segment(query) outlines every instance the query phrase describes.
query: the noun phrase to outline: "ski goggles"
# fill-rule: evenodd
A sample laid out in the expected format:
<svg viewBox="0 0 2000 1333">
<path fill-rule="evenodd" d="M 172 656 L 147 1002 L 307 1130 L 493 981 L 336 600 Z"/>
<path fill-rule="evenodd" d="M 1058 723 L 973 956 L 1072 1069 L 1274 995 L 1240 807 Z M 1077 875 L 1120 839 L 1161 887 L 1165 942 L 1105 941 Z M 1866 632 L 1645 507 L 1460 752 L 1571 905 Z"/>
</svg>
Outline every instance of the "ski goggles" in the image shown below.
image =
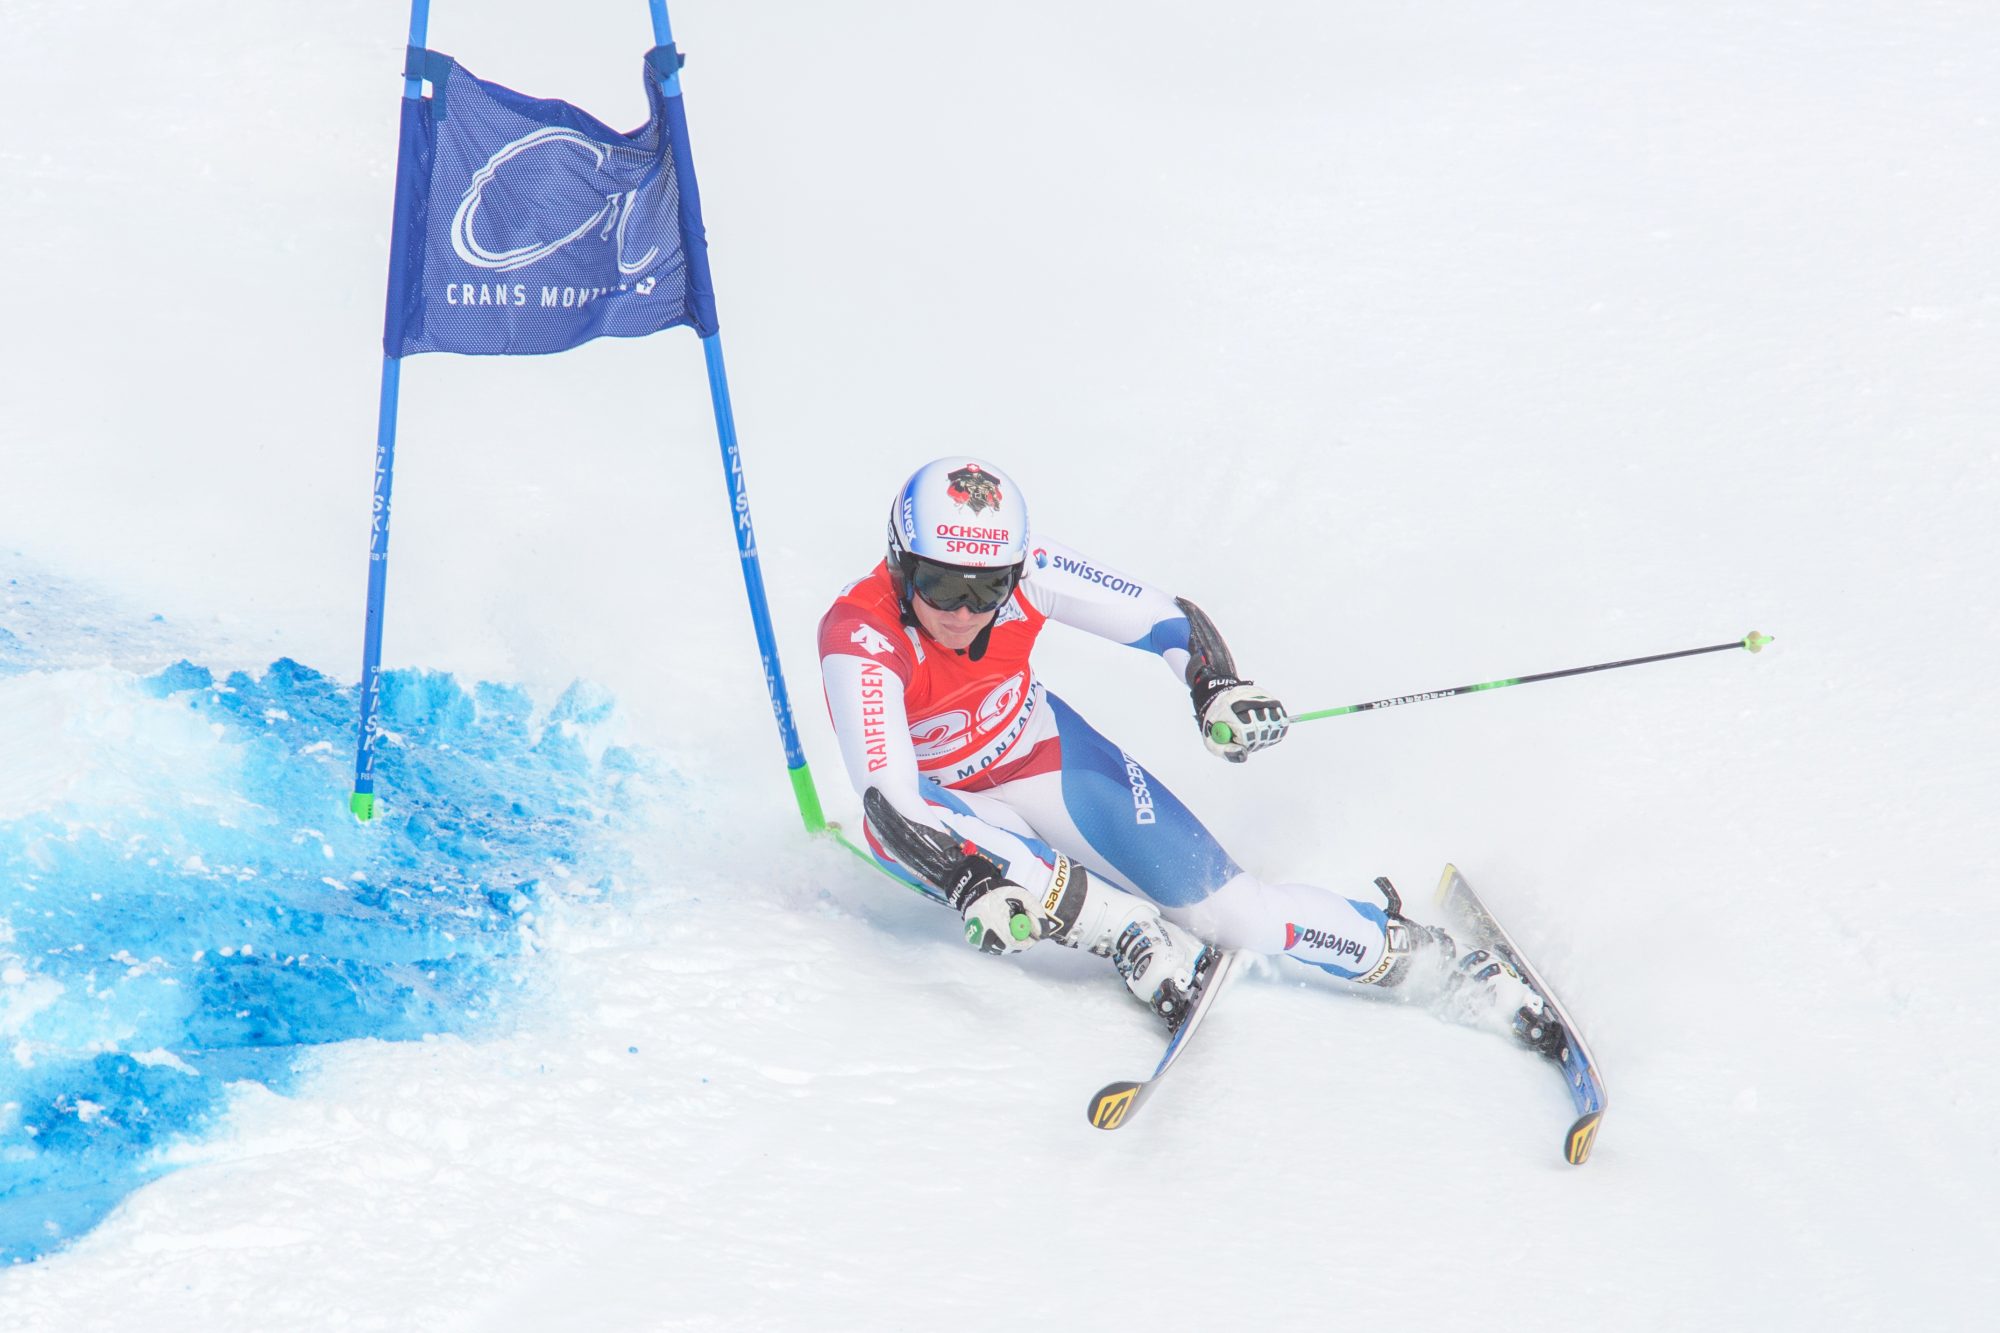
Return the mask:
<svg viewBox="0 0 2000 1333">
<path fill-rule="evenodd" d="M 981 614 L 995 610 L 1009 597 L 1018 582 L 1019 566 L 996 569 L 964 569 L 919 559 L 914 562 L 910 577 L 913 593 L 936 610 L 950 612 L 963 608 Z"/>
</svg>

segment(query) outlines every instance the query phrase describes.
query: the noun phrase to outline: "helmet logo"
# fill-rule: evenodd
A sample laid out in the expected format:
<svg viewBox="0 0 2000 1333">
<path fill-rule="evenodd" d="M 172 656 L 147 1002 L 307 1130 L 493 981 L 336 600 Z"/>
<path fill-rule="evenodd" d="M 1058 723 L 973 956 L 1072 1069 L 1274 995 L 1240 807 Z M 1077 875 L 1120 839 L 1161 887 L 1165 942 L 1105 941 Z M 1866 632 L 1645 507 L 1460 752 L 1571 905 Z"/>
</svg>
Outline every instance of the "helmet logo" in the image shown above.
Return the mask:
<svg viewBox="0 0 2000 1333">
<path fill-rule="evenodd" d="M 958 505 L 971 510 L 975 515 L 989 508 L 997 511 L 1002 502 L 1002 493 L 998 482 L 974 463 L 952 470 L 948 475 L 948 495 Z"/>
<path fill-rule="evenodd" d="M 975 459 L 960 455 L 935 459 L 908 478 L 892 507 L 887 544 L 893 573 L 909 579 L 913 562 L 923 560 L 962 570 L 987 570 L 1013 566 L 1017 580 L 1027 559 L 1027 504 L 1006 474 Z"/>
</svg>

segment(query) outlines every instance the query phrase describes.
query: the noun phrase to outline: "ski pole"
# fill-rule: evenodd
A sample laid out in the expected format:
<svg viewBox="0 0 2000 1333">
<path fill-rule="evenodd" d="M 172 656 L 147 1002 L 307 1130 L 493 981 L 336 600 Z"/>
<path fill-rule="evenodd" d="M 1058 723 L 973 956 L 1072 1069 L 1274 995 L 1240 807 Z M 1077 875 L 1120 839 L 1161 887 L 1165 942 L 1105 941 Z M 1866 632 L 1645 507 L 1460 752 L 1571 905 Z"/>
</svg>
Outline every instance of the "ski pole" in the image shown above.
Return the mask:
<svg viewBox="0 0 2000 1333">
<path fill-rule="evenodd" d="M 1739 640 L 1709 646 L 1454 687 L 1438 690 L 1397 696 L 1361 703 L 1291 715 L 1291 722 L 1302 722 L 1385 708 L 1605 670 L 1741 648 L 1754 654 L 1773 641 L 1773 637 L 1753 630 Z M 1219 744 L 1228 744 L 1234 735 L 1228 722 L 1217 722 L 1210 728 L 1210 736 Z"/>
</svg>

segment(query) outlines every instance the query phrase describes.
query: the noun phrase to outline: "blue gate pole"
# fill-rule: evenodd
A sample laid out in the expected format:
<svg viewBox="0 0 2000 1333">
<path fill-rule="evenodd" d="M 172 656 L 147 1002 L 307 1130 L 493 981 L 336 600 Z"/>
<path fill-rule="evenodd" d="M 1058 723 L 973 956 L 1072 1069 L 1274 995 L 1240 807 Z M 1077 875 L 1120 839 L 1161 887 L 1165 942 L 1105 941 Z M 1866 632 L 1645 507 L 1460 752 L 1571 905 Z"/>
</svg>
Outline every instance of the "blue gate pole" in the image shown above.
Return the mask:
<svg viewBox="0 0 2000 1333">
<path fill-rule="evenodd" d="M 747 486 L 737 438 L 720 337 L 718 331 L 702 338 L 719 445 L 739 550 L 739 561 L 769 694 L 796 801 L 808 833 L 819 834 L 828 828 L 793 718 L 772 625 L 751 516 Z M 666 0 L 649 0 L 656 46 L 671 47 L 673 42 Z M 666 73 L 662 85 L 666 95 L 677 103 L 681 95 L 677 70 Z M 705 250 L 690 246 L 691 264 L 700 270 L 699 281 L 707 281 Z M 683 190 L 695 188 L 690 163 L 684 173 L 677 171 Z"/>
<path fill-rule="evenodd" d="M 791 711 L 772 624 L 751 517 L 747 487 L 735 430 L 719 333 L 702 339 L 726 482 L 730 490 L 742 574 L 774 716 L 777 723 L 796 800 L 808 833 L 824 832 L 826 823 Z"/>
<path fill-rule="evenodd" d="M 380 394 L 363 658 L 359 692 L 358 740 L 354 787 L 349 808 L 359 820 L 370 820 L 374 812 L 374 745 L 379 732 L 374 719 L 378 691 L 386 583 L 390 511 L 400 383 L 400 357 L 388 354 L 385 348 Z M 429 0 L 412 0 L 408 46 L 421 49 L 426 41 Z M 403 96 L 406 102 L 421 98 L 423 79 L 407 69 Z"/>
</svg>

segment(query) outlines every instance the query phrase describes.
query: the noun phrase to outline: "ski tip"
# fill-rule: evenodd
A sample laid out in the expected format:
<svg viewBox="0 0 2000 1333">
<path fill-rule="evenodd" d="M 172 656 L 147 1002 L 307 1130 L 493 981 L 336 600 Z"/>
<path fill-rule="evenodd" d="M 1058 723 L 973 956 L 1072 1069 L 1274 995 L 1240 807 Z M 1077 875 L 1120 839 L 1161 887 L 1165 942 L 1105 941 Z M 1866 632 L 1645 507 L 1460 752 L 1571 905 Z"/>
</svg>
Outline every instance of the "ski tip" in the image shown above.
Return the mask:
<svg viewBox="0 0 2000 1333">
<path fill-rule="evenodd" d="M 1104 1130 L 1114 1130 L 1122 1124 L 1136 1100 L 1141 1084 L 1133 1081 L 1121 1081 L 1107 1085 L 1093 1097 L 1086 1112 L 1092 1126 Z"/>
<path fill-rule="evenodd" d="M 1572 1124 L 1565 1139 L 1564 1154 L 1569 1164 L 1580 1166 L 1587 1161 L 1592 1150 L 1603 1112 L 1599 1109 L 1582 1116 Z"/>
<path fill-rule="evenodd" d="M 1434 894 L 1434 904 L 1441 906 L 1445 903 L 1452 883 L 1459 875 L 1455 864 L 1447 863 L 1443 870 Z"/>
</svg>

